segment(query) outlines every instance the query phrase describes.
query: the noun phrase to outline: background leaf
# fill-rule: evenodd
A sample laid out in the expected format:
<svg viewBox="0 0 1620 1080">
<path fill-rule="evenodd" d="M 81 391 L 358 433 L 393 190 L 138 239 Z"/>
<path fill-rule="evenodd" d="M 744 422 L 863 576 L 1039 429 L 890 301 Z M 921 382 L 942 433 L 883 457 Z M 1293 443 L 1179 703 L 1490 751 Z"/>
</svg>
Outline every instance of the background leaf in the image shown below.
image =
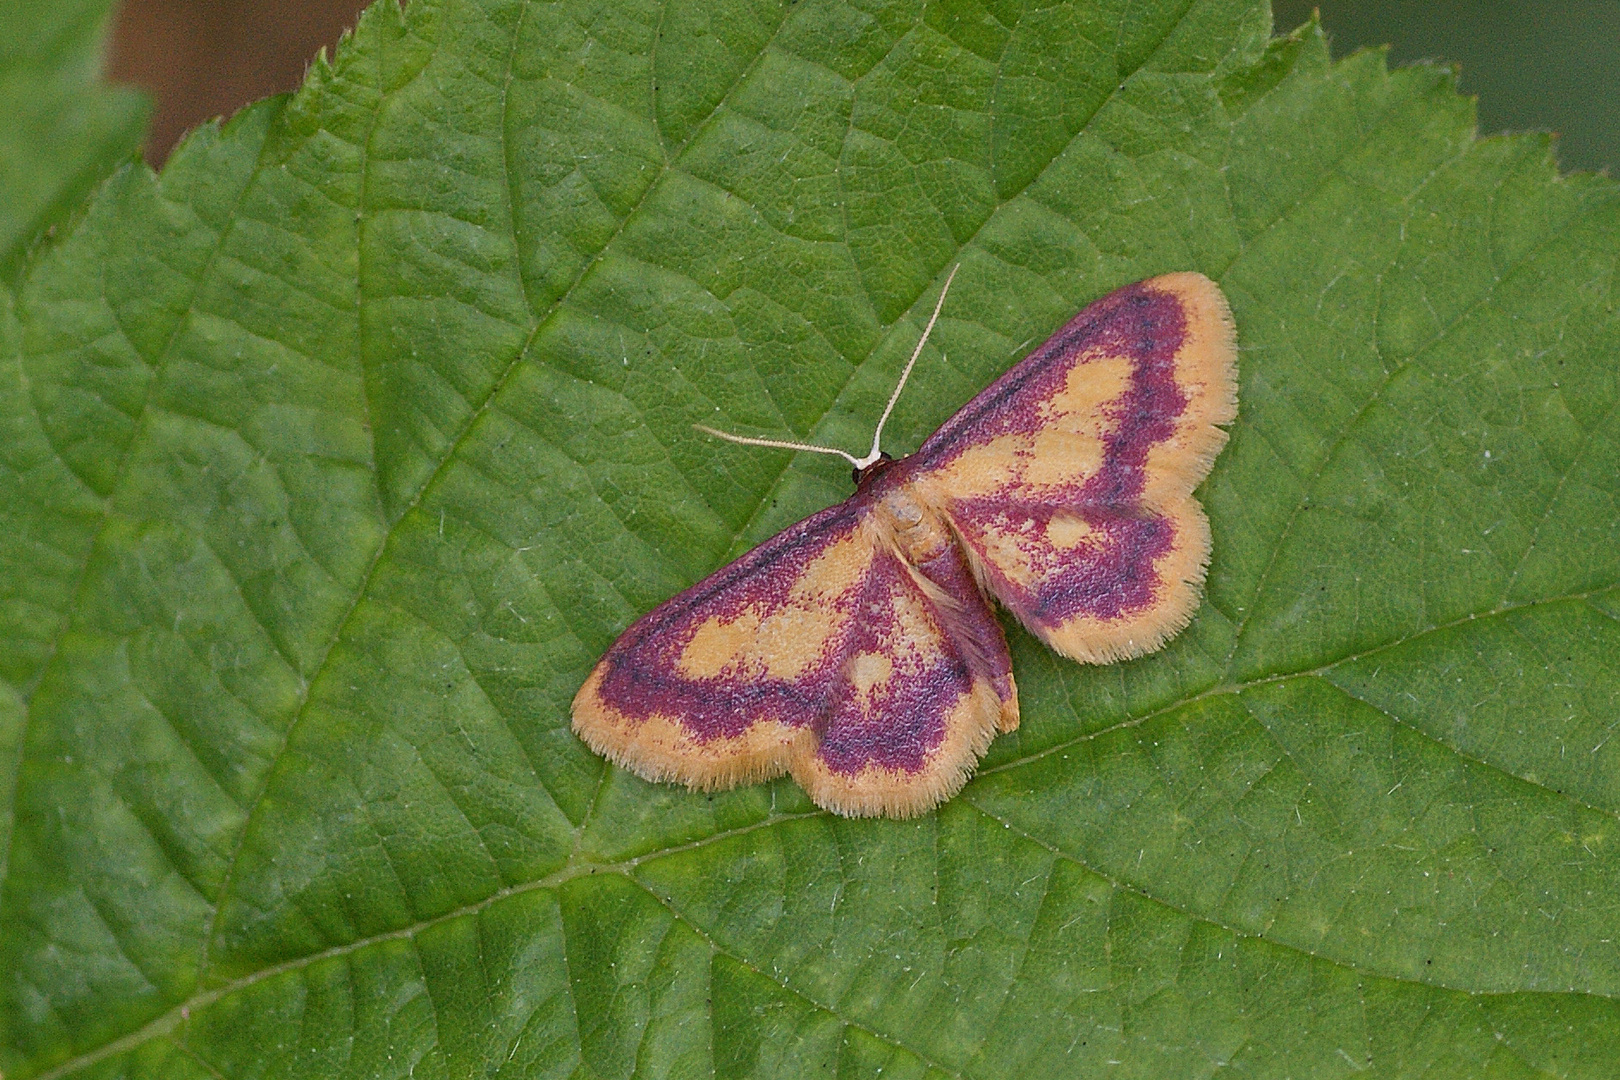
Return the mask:
<svg viewBox="0 0 1620 1080">
<path fill-rule="evenodd" d="M 13 281 L 29 244 L 44 230 L 64 219 L 111 170 L 139 146 L 149 109 L 144 97 L 132 91 L 100 85 L 102 38 L 112 0 L 54 0 L 50 3 L 10 3 L 0 6 L 0 112 L 7 118 L 0 126 L 0 281 Z"/>
<path fill-rule="evenodd" d="M 1613 285 L 1620 198 L 1608 179 L 1557 176 L 1545 138 L 1474 139 L 1471 107 L 1434 68 L 1387 73 L 1377 53 L 1332 64 L 1315 28 L 1270 43 L 1267 7 L 1237 0 L 1121 0 L 1052 6 L 864 0 L 418 0 L 380 4 L 303 90 L 193 135 L 163 171 L 120 171 L 0 311 L 0 641 L 8 844 L 0 900 L 0 1068 L 24 1076 L 1203 1075 L 1228 1066 L 1261 1076 L 1607 1076 L 1620 1055 L 1620 743 L 1620 480 Z M 787 782 L 703 798 L 609 770 L 568 733 L 567 703 L 591 662 L 633 616 L 794 519 L 848 493 L 844 467 L 703 441 L 693 421 L 859 445 L 951 264 L 964 268 L 892 430 L 905 450 L 1084 303 L 1117 285 L 1170 269 L 1202 269 L 1226 288 L 1240 324 L 1243 414 L 1203 493 L 1217 537 L 1207 604 L 1169 649 L 1131 664 L 1084 669 L 1014 636 L 1025 721 L 959 798 L 917 822 L 847 821 L 820 814 Z"/>
<path fill-rule="evenodd" d="M 1545 0 L 1532 6 L 1507 0 L 1322 0 L 1280 0 L 1272 6 L 1278 26 L 1293 26 L 1309 18 L 1317 7 L 1333 53 L 1338 56 L 1369 46 L 1389 46 L 1390 63 L 1399 66 L 1421 59 L 1457 65 L 1461 93 L 1478 95 L 1478 120 L 1483 132 L 1545 130 L 1557 132 L 1557 159 L 1565 168 L 1608 169 L 1620 162 L 1620 104 L 1604 91 L 1620 74 L 1620 10 L 1602 0 Z"/>
</svg>

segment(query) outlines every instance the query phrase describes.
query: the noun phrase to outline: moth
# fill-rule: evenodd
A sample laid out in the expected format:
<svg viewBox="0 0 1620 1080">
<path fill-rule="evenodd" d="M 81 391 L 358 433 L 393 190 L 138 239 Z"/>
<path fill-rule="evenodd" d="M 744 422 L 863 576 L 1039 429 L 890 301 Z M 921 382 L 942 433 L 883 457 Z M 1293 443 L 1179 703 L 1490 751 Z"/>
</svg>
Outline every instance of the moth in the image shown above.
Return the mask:
<svg viewBox="0 0 1620 1080">
<path fill-rule="evenodd" d="M 842 815 L 907 817 L 927 812 L 959 791 L 997 733 L 1016 730 L 1020 708 L 1009 649 L 990 597 L 1058 654 L 1101 665 L 1152 652 L 1186 625 L 1197 607 L 1212 542 L 1208 522 L 1193 492 L 1211 468 L 1237 410 L 1235 328 L 1222 291 L 1203 275 L 1182 271 L 1131 284 L 1095 301 L 953 415 L 911 455 L 895 460 L 880 451 L 881 431 L 942 309 L 949 280 L 877 426 L 870 453 L 860 459 L 839 449 L 708 432 L 736 442 L 842 455 L 854 465 L 854 495 L 788 528 L 630 625 L 597 664 L 573 701 L 573 729 L 592 749 L 644 778 L 713 791 L 790 773 L 817 805 Z"/>
</svg>

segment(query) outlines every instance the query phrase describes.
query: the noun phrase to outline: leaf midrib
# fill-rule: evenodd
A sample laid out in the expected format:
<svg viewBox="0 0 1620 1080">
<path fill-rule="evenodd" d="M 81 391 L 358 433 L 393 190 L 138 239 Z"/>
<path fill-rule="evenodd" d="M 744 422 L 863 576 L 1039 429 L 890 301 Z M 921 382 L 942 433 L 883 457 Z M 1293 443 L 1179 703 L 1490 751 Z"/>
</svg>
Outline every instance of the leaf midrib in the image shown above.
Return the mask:
<svg viewBox="0 0 1620 1080">
<path fill-rule="evenodd" d="M 795 988 L 736 951 L 721 947 L 701 925 L 633 873 L 645 864 L 709 847 L 738 837 L 803 820 L 832 818 L 827 812 L 818 810 L 799 814 L 779 814 L 754 823 L 616 861 L 575 863 L 536 881 L 505 887 L 478 901 L 414 923 L 258 969 L 212 989 L 197 992 L 134 1031 L 74 1057 L 39 1075 L 36 1080 L 56 1080 L 175 1031 L 198 1011 L 267 980 L 395 941 L 410 940 L 436 926 L 477 915 L 506 899 L 538 891 L 552 891 L 576 879 L 609 872 L 624 877 L 686 925 L 716 952 L 746 967 L 827 1014 L 956 1075 L 963 1075 L 936 1063 L 898 1037 L 840 1012 Z M 1135 895 L 1162 908 L 1247 941 L 1255 941 L 1353 973 L 1387 982 L 1483 997 L 1505 997 L 1532 994 L 1617 1000 L 1620 996 L 1589 990 L 1536 991 L 1532 990 L 1481 991 L 1432 978 L 1420 979 L 1371 969 L 1297 945 L 1233 927 L 1209 915 L 1185 907 L 1099 869 L 974 802 L 971 787 L 957 797 L 970 809 L 1058 859 L 1092 874 L 1119 892 Z M 570 977 L 567 987 L 572 1001 L 575 985 Z M 558 932 L 566 936 L 566 929 L 559 921 Z"/>
<path fill-rule="evenodd" d="M 533 891 L 554 889 L 575 878 L 603 872 L 621 873 L 645 890 L 647 886 L 632 875 L 642 865 L 795 821 L 830 817 L 820 810 L 799 814 L 779 814 L 754 823 L 620 859 L 603 861 L 580 859 L 576 853 L 567 867 L 537 880 L 503 888 L 478 901 L 409 925 L 262 968 L 210 990 L 199 992 L 133 1032 L 80 1055 L 43 1074 L 39 1080 L 53 1080 L 174 1030 L 189 1014 L 272 977 L 384 943 L 408 938 L 443 923 L 474 915 L 507 898 Z M 1156 710 L 1078 736 L 978 772 L 975 779 L 1019 768 L 1086 742 L 1138 726 L 1192 704 L 1222 696 L 1234 696 L 1252 688 L 1302 678 L 1319 678 L 1341 692 L 1348 693 L 1327 677 L 1331 669 L 1471 621 L 1506 615 L 1537 606 L 1583 600 L 1620 586 L 1619 582 L 1587 593 L 1541 599 L 1464 617 L 1336 660 L 1318 668 L 1266 676 L 1245 683 L 1215 687 L 1183 697 Z M 1242 938 L 1258 941 L 1375 978 L 1465 993 L 1533 993 L 1527 990 L 1481 992 L 1435 980 L 1412 979 L 1362 967 L 1283 941 L 1231 927 L 1204 913 L 1193 911 L 1160 897 L 1140 885 L 1119 880 L 975 803 L 972 785 L 957 798 L 1031 842 L 1107 881 L 1111 886 Z M 1467 755 L 1392 715 L 1391 721 L 1454 754 L 1488 769 L 1603 814 L 1620 817 L 1620 810 L 1599 807 L 1516 775 L 1488 761 Z M 736 954 L 718 950 L 821 1009 L 911 1053 L 917 1051 L 808 997 Z M 1558 992 L 1610 999 L 1610 995 L 1584 990 Z M 667 899 L 650 893 L 668 908 Z M 691 918 L 674 913 L 692 926 Z"/>
</svg>

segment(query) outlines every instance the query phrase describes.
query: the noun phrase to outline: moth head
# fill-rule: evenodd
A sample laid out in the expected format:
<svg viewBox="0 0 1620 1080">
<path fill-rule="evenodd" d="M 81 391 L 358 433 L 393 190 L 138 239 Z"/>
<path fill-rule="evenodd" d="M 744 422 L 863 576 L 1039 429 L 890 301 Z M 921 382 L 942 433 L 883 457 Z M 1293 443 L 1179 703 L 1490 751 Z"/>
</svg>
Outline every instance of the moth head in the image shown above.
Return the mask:
<svg viewBox="0 0 1620 1080">
<path fill-rule="evenodd" d="M 852 480 L 858 490 L 862 489 L 880 474 L 884 472 L 894 463 L 895 459 L 886 452 L 880 451 L 877 459 L 863 466 L 858 464 L 852 471 Z"/>
</svg>

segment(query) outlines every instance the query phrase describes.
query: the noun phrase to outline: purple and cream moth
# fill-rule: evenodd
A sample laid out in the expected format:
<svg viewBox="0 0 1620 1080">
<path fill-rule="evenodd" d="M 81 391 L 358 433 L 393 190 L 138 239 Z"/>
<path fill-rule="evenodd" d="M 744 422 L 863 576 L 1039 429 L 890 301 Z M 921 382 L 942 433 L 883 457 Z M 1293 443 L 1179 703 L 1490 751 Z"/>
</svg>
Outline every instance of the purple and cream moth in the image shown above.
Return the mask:
<svg viewBox="0 0 1620 1080">
<path fill-rule="evenodd" d="M 861 458 L 829 448 L 707 431 L 735 442 L 839 454 L 856 466 L 855 494 L 778 534 L 633 623 L 599 661 L 573 701 L 573 729 L 592 749 L 644 778 L 713 791 L 790 773 L 817 805 L 843 815 L 909 817 L 927 812 L 960 790 L 996 734 L 1016 729 L 1020 710 L 1008 646 L 989 604 L 991 596 L 1052 649 L 1079 662 L 1105 664 L 1155 651 L 1187 624 L 1198 605 L 1212 540 L 1207 518 L 1193 494 L 1224 444 L 1237 408 L 1235 329 L 1220 288 L 1201 274 L 1181 271 L 1128 285 L 1096 300 L 951 417 L 912 455 L 893 461 L 879 450 L 882 428 L 941 311 L 950 278 L 878 424 L 870 454 Z"/>
</svg>

